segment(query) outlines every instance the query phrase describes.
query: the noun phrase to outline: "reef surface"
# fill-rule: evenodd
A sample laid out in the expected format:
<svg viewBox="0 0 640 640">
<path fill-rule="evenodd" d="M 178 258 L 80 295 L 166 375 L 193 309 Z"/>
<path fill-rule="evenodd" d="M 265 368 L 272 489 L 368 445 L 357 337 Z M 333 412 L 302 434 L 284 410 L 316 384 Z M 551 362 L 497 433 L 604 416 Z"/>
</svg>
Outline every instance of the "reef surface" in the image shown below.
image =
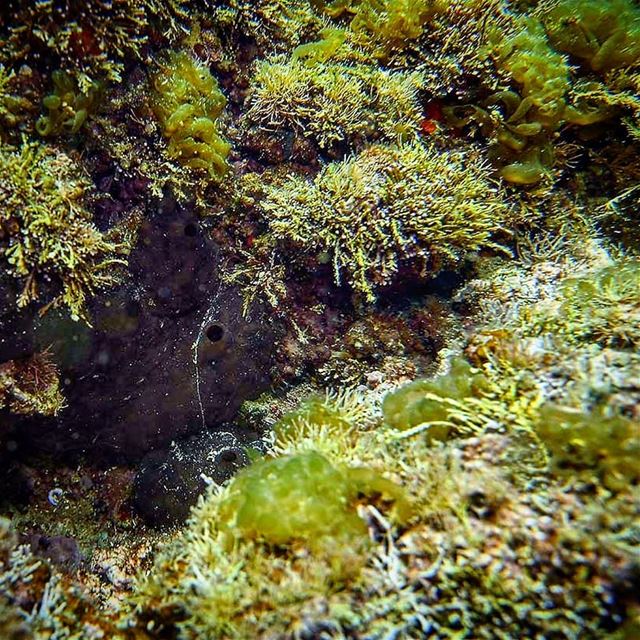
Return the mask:
<svg viewBox="0 0 640 640">
<path fill-rule="evenodd" d="M 0 8 L 0 484 L 0 637 L 10 640 L 313 639 L 640 639 L 640 95 L 640 5 L 637 0 L 91 0 L 7 1 Z"/>
</svg>

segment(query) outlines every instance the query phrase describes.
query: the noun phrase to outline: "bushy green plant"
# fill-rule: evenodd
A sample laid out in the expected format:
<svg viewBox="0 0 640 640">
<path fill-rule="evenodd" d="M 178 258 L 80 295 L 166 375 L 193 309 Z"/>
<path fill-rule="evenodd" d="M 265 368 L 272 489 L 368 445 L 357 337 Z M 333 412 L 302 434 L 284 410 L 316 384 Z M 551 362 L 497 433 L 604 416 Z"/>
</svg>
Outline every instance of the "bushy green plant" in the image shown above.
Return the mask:
<svg viewBox="0 0 640 640">
<path fill-rule="evenodd" d="M 90 184 L 70 157 L 65 154 L 35 143 L 24 143 L 19 149 L 7 146 L 0 147 L 0 225 L 4 238 L 0 250 L 0 255 L 8 272 L 21 281 L 23 289 L 17 304 L 22 307 L 40 298 L 39 286 L 44 278 L 53 279 L 55 285 L 62 290 L 48 304 L 67 306 L 75 318 L 84 317 L 86 298 L 98 289 L 116 283 L 116 266 L 126 264 L 122 256 L 127 249 L 112 241 L 93 224 L 90 212 L 85 208 L 84 201 Z"/>
<path fill-rule="evenodd" d="M 422 80 L 421 74 L 417 72 L 388 71 L 366 66 L 317 61 L 308 65 L 308 58 L 315 49 L 298 49 L 293 58 L 285 61 L 279 59 L 259 62 L 255 72 L 247 117 L 248 121 L 273 131 L 292 130 L 316 140 L 319 146 L 325 149 L 336 143 L 348 142 L 358 147 L 367 141 L 382 140 L 392 142 L 417 138 L 422 117 L 419 96 Z"/>
<path fill-rule="evenodd" d="M 359 155 L 325 166 L 312 182 L 296 175 L 283 183 L 265 186 L 266 197 L 260 204 L 272 238 L 309 255 L 326 256 L 333 262 L 336 282 L 345 277 L 354 290 L 373 301 L 375 287 L 390 282 L 405 259 L 420 259 L 432 274 L 445 265 L 455 265 L 469 252 L 497 246 L 490 237 L 506 227 L 510 212 L 497 187 L 490 181 L 487 169 L 474 153 L 464 151 L 442 152 L 421 143 L 413 143 L 395 147 L 378 146 L 369 148 Z"/>
</svg>

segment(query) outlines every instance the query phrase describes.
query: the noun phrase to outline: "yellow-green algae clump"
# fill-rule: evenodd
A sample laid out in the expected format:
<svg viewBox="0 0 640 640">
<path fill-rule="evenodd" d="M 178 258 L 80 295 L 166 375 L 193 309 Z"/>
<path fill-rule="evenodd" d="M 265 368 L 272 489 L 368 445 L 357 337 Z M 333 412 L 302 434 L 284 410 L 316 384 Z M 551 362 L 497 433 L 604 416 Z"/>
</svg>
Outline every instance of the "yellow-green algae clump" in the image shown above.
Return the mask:
<svg viewBox="0 0 640 640">
<path fill-rule="evenodd" d="M 18 299 L 18 306 L 22 307 L 40 298 L 40 281 L 46 277 L 54 279 L 54 283 L 63 290 L 46 305 L 65 305 L 75 317 L 84 317 L 86 298 L 98 289 L 116 283 L 116 266 L 126 264 L 122 257 L 125 248 L 110 240 L 93 224 L 91 214 L 85 207 L 84 201 L 89 192 L 89 183 L 69 156 L 38 144 L 25 142 L 19 149 L 7 146 L 0 147 L 0 229 L 2 233 L 0 256 L 5 263 L 8 272 L 22 283 L 22 292 Z"/>
<path fill-rule="evenodd" d="M 331 547 L 339 540 L 353 545 L 355 551 L 366 539 L 366 526 L 354 508 L 357 494 L 384 493 L 403 501 L 404 497 L 400 488 L 366 468 L 337 468 L 316 451 L 307 451 L 299 454 L 254 462 L 248 469 L 241 471 L 231 484 L 228 493 L 220 508 L 222 527 L 237 537 L 245 539 L 260 539 L 270 544 L 280 545 L 297 540 L 303 541 L 313 549 L 324 549 L 324 553 L 331 553 Z"/>
<path fill-rule="evenodd" d="M 423 428 L 430 440 L 444 440 L 460 425 L 461 409 L 470 398 L 481 398 L 483 390 L 488 388 L 488 382 L 481 373 L 473 370 L 466 360 L 457 357 L 452 363 L 449 371 L 432 379 L 416 380 L 387 395 L 383 403 L 383 413 L 386 424 L 401 431 Z"/>
<path fill-rule="evenodd" d="M 515 15 L 508 25 L 487 26 L 487 43 L 481 48 L 479 58 L 487 55 L 492 59 L 498 76 L 506 84 L 478 105 L 448 108 L 451 122 L 458 127 L 475 120 L 480 125 L 483 135 L 493 138 L 490 153 L 505 181 L 521 185 L 533 185 L 552 175 L 557 132 L 564 125 L 588 126 L 595 125 L 625 111 L 637 117 L 640 106 L 637 97 L 637 79 L 625 69 L 637 63 L 640 56 L 640 10 L 627 0 L 607 2 L 567 2 L 542 2 L 531 15 Z M 590 62 L 588 70 L 570 65 L 577 57 Z M 613 69 L 620 70 L 619 74 L 606 74 Z M 604 77 L 595 77 L 592 71 Z"/>
<path fill-rule="evenodd" d="M 73 77 L 64 71 L 58 70 L 52 73 L 53 91 L 43 99 L 43 105 L 47 110 L 47 114 L 40 117 L 36 123 L 36 131 L 44 137 L 65 133 L 70 134 L 78 133 L 90 115 L 96 111 L 103 96 L 104 87 L 101 83 L 93 81 L 85 91 L 81 91 Z"/>
<path fill-rule="evenodd" d="M 348 142 L 356 147 L 367 141 L 382 140 L 392 142 L 417 138 L 422 117 L 419 94 L 423 79 L 419 72 L 389 71 L 375 67 L 327 62 L 306 63 L 297 58 L 294 51 L 294 57 L 288 61 L 278 58 L 258 63 L 252 82 L 252 88 L 246 117 L 251 122 L 272 131 L 294 130 L 314 139 L 323 150 L 336 143 Z"/>
<path fill-rule="evenodd" d="M 555 48 L 587 62 L 593 71 L 600 72 L 631 65 L 640 61 L 640 7 L 632 0 L 563 0 L 546 4 L 544 14 L 544 22 L 551 41 Z"/>
<path fill-rule="evenodd" d="M 328 3 L 324 9 L 326 13 L 334 17 L 339 17 L 343 15 L 352 16 L 350 20 L 350 28 L 357 34 L 361 34 L 380 46 L 377 52 L 380 57 L 391 50 L 405 47 L 409 41 L 417 39 L 423 32 L 426 25 L 437 13 L 445 8 L 446 4 L 440 0 L 335 0 Z"/>
<path fill-rule="evenodd" d="M 230 145 L 222 136 L 219 129 L 219 118 L 226 104 L 226 99 L 220 90 L 218 83 L 205 65 L 184 52 L 170 52 L 166 63 L 161 65 L 161 69 L 155 76 L 152 106 L 160 125 L 163 135 L 169 140 L 167 152 L 170 158 L 189 168 L 207 171 L 211 177 L 218 180 L 228 171 L 227 158 L 230 151 Z"/>
<path fill-rule="evenodd" d="M 621 491 L 640 481 L 640 422 L 618 415 L 609 415 L 601 408 L 596 408 L 589 412 L 585 412 L 571 408 L 550 405 L 542 408 L 536 427 L 537 432 L 551 453 L 552 470 L 560 475 L 581 478 L 587 481 L 597 481 L 610 490 Z"/>
<path fill-rule="evenodd" d="M 281 184 L 267 185 L 260 205 L 272 238 L 301 249 L 305 254 L 326 255 L 333 263 L 336 282 L 345 277 L 355 291 L 373 301 L 375 287 L 391 281 L 403 260 L 416 259 L 429 263 L 429 271 L 435 272 L 445 265 L 457 264 L 467 253 L 484 248 L 500 248 L 490 237 L 507 227 L 510 212 L 497 187 L 489 180 L 488 170 L 475 153 L 463 151 L 442 152 L 419 142 L 392 147 L 375 146 L 343 161 L 327 164 L 312 181 L 295 175 Z"/>
</svg>

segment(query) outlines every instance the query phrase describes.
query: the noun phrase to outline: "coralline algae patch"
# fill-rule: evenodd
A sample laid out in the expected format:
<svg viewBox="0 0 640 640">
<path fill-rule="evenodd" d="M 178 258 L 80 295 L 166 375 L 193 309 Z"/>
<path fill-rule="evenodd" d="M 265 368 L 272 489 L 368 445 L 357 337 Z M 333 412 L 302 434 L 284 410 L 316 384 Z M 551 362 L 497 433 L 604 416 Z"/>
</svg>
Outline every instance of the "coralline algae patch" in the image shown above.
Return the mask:
<svg viewBox="0 0 640 640">
<path fill-rule="evenodd" d="M 640 314 L 637 216 L 640 191 L 640 7 L 635 0 L 451 0 L 219 0 L 131 0 L 25 3 L 11 0 L 0 11 L 0 478 L 0 637 L 11 639 L 119 639 L 540 638 L 640 638 L 638 563 L 640 407 Z"/>
</svg>

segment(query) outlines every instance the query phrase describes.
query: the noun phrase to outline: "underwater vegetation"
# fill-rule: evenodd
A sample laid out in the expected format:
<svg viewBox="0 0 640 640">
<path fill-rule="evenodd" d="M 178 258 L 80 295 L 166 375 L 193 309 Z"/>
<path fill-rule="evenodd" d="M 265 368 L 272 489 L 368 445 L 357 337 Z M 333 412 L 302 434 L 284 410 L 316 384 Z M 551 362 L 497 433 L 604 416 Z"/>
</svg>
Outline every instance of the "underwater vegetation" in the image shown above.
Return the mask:
<svg viewBox="0 0 640 640">
<path fill-rule="evenodd" d="M 420 36 L 430 20 L 445 7 L 446 3 L 439 0 L 335 0 L 322 7 L 325 13 L 335 18 L 346 16 L 349 20 L 349 25 L 355 36 L 356 41 L 363 41 L 374 50 L 376 57 L 383 58 L 391 50 L 405 47 Z"/>
<path fill-rule="evenodd" d="M 279 545 L 295 540 L 303 540 L 313 551 L 327 547 L 326 552 L 331 553 L 331 547 L 344 538 L 356 553 L 358 545 L 357 539 L 366 540 L 366 529 L 363 522 L 356 514 L 354 504 L 356 496 L 378 493 L 402 500 L 403 496 L 400 488 L 366 468 L 336 469 L 318 452 L 310 451 L 305 453 L 256 462 L 246 470 L 239 473 L 230 486 L 229 493 L 220 507 L 221 526 L 228 528 L 229 534 L 244 539 L 260 539 L 270 544 Z"/>
<path fill-rule="evenodd" d="M 56 415 L 64 407 L 64 398 L 61 393 L 58 369 L 49 352 L 42 352 L 20 361 L 10 361 L 0 364 L 0 409 L 6 407 L 13 413 L 28 416 L 36 414 L 49 415 Z"/>
<path fill-rule="evenodd" d="M 103 97 L 103 86 L 98 82 L 93 81 L 85 92 L 80 92 L 71 75 L 62 71 L 53 71 L 52 76 L 54 91 L 43 99 L 43 105 L 48 113 L 39 118 L 35 126 L 37 132 L 43 137 L 61 134 L 77 134 L 85 123 L 87 119 L 98 107 Z"/>
<path fill-rule="evenodd" d="M 246 118 L 250 122 L 277 132 L 296 130 L 315 140 L 320 148 L 327 149 L 346 141 L 355 146 L 362 146 L 365 142 L 379 140 L 393 142 L 416 139 L 422 118 L 418 94 L 421 87 L 421 74 L 416 72 L 387 71 L 363 65 L 338 64 L 331 62 L 307 64 L 294 54 L 294 58 L 285 62 L 277 59 L 260 62 L 255 71 Z"/>
<path fill-rule="evenodd" d="M 607 416 L 603 411 L 597 408 L 588 413 L 561 407 L 543 407 L 536 430 L 551 452 L 554 473 L 577 476 L 581 475 L 587 480 L 593 473 L 604 486 L 613 491 L 623 490 L 631 484 L 637 484 L 639 477 L 637 459 L 640 446 L 640 423 L 618 415 Z"/>
<path fill-rule="evenodd" d="M 542 320 L 542 326 L 562 334 L 564 339 L 570 342 L 593 341 L 601 345 L 622 348 L 637 348 L 640 342 L 640 263 L 637 258 L 630 257 L 603 268 L 588 276 L 565 280 L 561 288 L 558 308 L 550 312 L 547 319 Z"/>
<path fill-rule="evenodd" d="M 25 119 L 25 115 L 29 113 L 33 108 L 32 104 L 27 98 L 16 93 L 16 74 L 0 63 L 0 136 L 6 143 L 6 136 L 10 133 L 17 131 Z"/>
<path fill-rule="evenodd" d="M 122 80 L 126 59 L 141 57 L 143 48 L 149 40 L 152 25 L 163 26 L 167 35 L 175 33 L 179 24 L 188 17 L 180 0 L 146 0 L 142 2 L 127 0 L 77 2 L 73 0 L 58 2 L 23 3 L 16 0 L 8 0 L 0 14 L 0 23 L 3 33 L 3 44 L 0 61 L 10 67 L 19 62 L 36 66 L 38 61 L 44 59 L 48 64 L 74 75 L 82 92 L 86 92 L 93 82 L 99 80 L 117 82 Z"/>
<path fill-rule="evenodd" d="M 424 269 L 434 273 L 446 265 L 458 264 L 467 253 L 485 247 L 498 247 L 491 237 L 507 227 L 510 210 L 500 196 L 499 188 L 490 179 L 486 168 L 471 150 L 443 153 L 420 142 L 396 146 L 374 146 L 351 158 L 326 165 L 312 181 L 303 177 L 293 176 L 281 184 L 266 185 L 264 199 L 258 204 L 269 227 L 270 238 L 333 265 L 335 281 L 344 279 L 370 302 L 375 299 L 375 289 L 392 281 L 403 260 L 413 259 L 424 264 Z"/>
<path fill-rule="evenodd" d="M 581 1 L 573 0 L 562 0 L 544 5 L 546 15 L 545 24 L 550 40 L 555 48 L 587 63 L 593 71 L 602 73 L 616 68 L 633 65 L 640 60 L 640 8 L 631 0 L 607 0 L 603 2 L 592 0 Z"/>
<path fill-rule="evenodd" d="M 637 6 L 627 1 L 619 3 L 544 2 L 531 15 L 514 17 L 506 29 L 501 25 L 488 25 L 487 41 L 481 50 L 492 59 L 498 75 L 509 83 L 478 104 L 452 107 L 448 112 L 450 122 L 458 128 L 475 121 L 485 136 L 491 139 L 490 155 L 500 168 L 500 174 L 508 182 L 523 185 L 533 185 L 553 175 L 555 147 L 554 133 L 566 126 L 589 127 L 595 132 L 599 123 L 610 120 L 625 112 L 637 118 L 638 106 L 634 66 L 638 60 Z M 593 59 L 589 69 L 571 66 L 574 57 Z M 622 71 L 617 77 L 602 74 L 614 68 Z M 618 43 L 621 53 L 613 53 L 614 42 Z"/>
<path fill-rule="evenodd" d="M 450 371 L 445 375 L 438 376 L 432 380 L 417 380 L 404 386 L 385 397 L 382 408 L 385 423 L 400 431 L 428 426 L 428 436 L 430 440 L 446 440 L 455 427 L 456 411 L 465 400 L 474 397 L 481 397 L 483 388 L 489 385 L 480 372 L 473 373 L 467 361 L 460 359 L 452 362 Z"/>
<path fill-rule="evenodd" d="M 182 538 L 158 557 L 157 574 L 143 579 L 139 599 L 144 620 L 157 611 L 172 612 L 181 638 L 217 635 L 224 637 L 312 634 L 319 629 L 332 629 L 334 633 L 361 633 L 375 637 L 384 632 L 420 633 L 431 628 L 439 637 L 506 637 L 520 633 L 576 633 L 578 629 L 595 638 L 607 610 L 608 592 L 616 571 L 606 560 L 575 581 L 544 577 L 546 562 L 554 562 L 546 549 L 548 535 L 563 540 L 559 550 L 566 567 L 607 544 L 596 520 L 603 509 L 617 508 L 619 526 L 629 536 L 638 513 L 631 503 L 599 503 L 575 506 L 577 519 L 596 518 L 584 533 L 575 522 L 570 530 L 553 517 L 552 496 L 544 509 L 549 515 L 538 543 L 528 542 L 537 549 L 535 563 L 521 545 L 525 529 L 517 513 L 532 514 L 532 505 L 503 474 L 517 464 L 512 451 L 518 435 L 462 439 L 463 461 L 452 456 L 452 449 L 435 446 L 423 430 L 411 432 L 399 417 L 400 431 L 390 431 L 370 416 L 359 424 L 354 407 L 368 401 L 353 395 L 312 399 L 284 419 L 286 429 L 276 425 L 275 457 L 255 461 L 224 489 L 210 491 L 194 511 Z M 337 471 L 339 463 L 351 466 L 365 464 L 388 481 L 360 494 L 363 507 L 339 528 L 347 515 L 346 476 Z M 458 364 L 455 371 L 442 377 L 423 398 L 449 400 L 454 380 L 464 378 L 464 367 Z M 397 514 L 388 508 L 405 493 L 410 507 Z M 503 517 L 518 529 L 513 538 L 498 532 Z M 459 554 L 451 554 L 446 537 L 459 530 Z M 622 548 L 609 551 L 622 562 L 633 562 Z M 554 616 L 544 616 L 545 602 L 554 602 Z M 434 420 L 434 413 L 425 409 L 424 418 Z"/>
<path fill-rule="evenodd" d="M 19 149 L 4 145 L 0 151 L 0 192 L 3 204 L 0 210 L 1 242 L 0 255 L 8 273 L 18 280 L 22 289 L 17 301 L 18 308 L 42 299 L 43 289 L 48 292 L 46 306 L 66 306 L 76 318 L 86 317 L 85 309 L 87 297 L 102 288 L 113 285 L 117 280 L 117 266 L 126 264 L 123 257 L 128 249 L 111 240 L 94 225 L 91 216 L 84 203 L 90 189 L 90 183 L 79 171 L 78 166 L 68 155 L 37 143 L 24 142 Z"/>
<path fill-rule="evenodd" d="M 155 95 L 153 99 L 153 109 L 159 120 L 163 134 L 168 140 L 167 153 L 169 157 L 190 168 L 206 170 L 213 179 L 222 179 L 228 168 L 226 160 L 230 150 L 230 144 L 223 139 L 219 130 L 218 120 L 227 101 L 219 88 L 218 83 L 207 68 L 184 52 L 170 52 L 168 60 L 155 77 L 154 81 Z"/>
<path fill-rule="evenodd" d="M 42 640 L 120 640 L 422 638 L 472 640 L 634 638 L 639 627 L 640 283 L 637 226 L 640 204 L 640 6 L 633 0 L 216 0 L 56 0 L 33 3 L 10 0 L 0 7 L 0 485 L 0 637 Z"/>
</svg>

